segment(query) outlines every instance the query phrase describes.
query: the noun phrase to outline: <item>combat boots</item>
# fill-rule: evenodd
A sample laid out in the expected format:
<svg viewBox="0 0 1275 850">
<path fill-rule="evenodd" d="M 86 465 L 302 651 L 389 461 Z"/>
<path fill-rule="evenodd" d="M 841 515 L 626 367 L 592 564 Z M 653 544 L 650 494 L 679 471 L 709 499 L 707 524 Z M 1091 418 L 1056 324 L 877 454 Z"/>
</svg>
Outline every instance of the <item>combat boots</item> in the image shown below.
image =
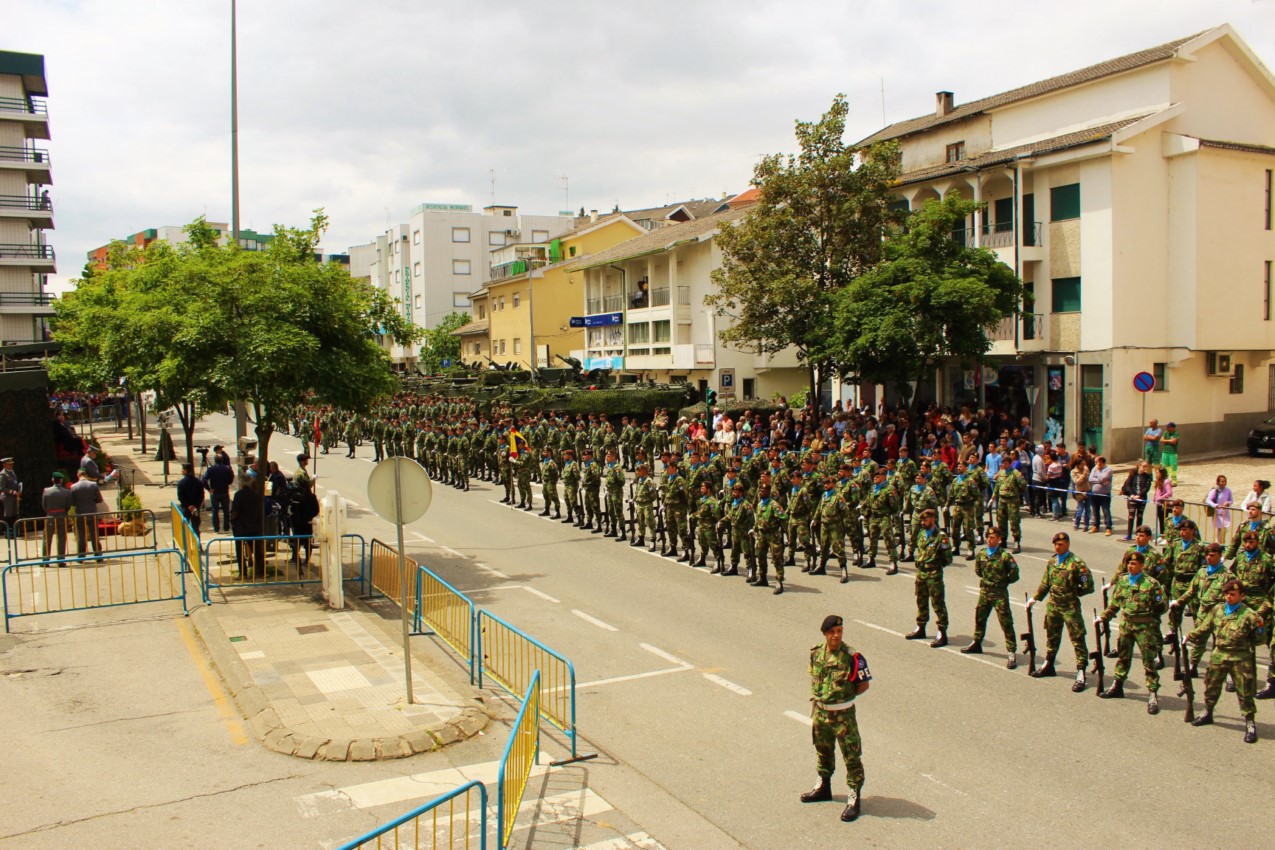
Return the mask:
<svg viewBox="0 0 1275 850">
<path fill-rule="evenodd" d="M 934 640 L 929 643 L 930 647 L 935 648 L 941 648 L 948 645 L 948 641 L 945 629 L 939 629 Z"/>
<path fill-rule="evenodd" d="M 849 578 L 848 567 L 845 559 L 841 559 L 840 564 L 840 573 L 841 571 L 840 583 L 845 584 L 849 582 Z"/>
<path fill-rule="evenodd" d="M 1038 668 L 1035 672 L 1030 675 L 1037 678 L 1052 677 L 1056 676 L 1055 664 L 1054 659 L 1051 657 L 1046 659 L 1045 664 Z"/>
<path fill-rule="evenodd" d="M 1255 694 L 1255 699 L 1264 700 L 1275 698 L 1275 680 L 1267 679 L 1265 686 Z"/>
<path fill-rule="evenodd" d="M 1157 693 L 1153 692 L 1149 696 L 1147 707 L 1147 713 L 1150 715 L 1156 715 L 1160 712 Z"/>
<path fill-rule="evenodd" d="M 686 547 L 681 556 L 677 558 L 677 561 L 683 563 L 691 563 L 693 556 L 693 551 L 690 547 Z"/>
<path fill-rule="evenodd" d="M 738 562 L 734 561 L 733 560 L 729 568 L 722 570 L 721 575 L 726 576 L 738 576 Z M 752 567 L 749 567 L 749 573 L 753 571 Z M 751 559 L 749 559 L 750 563 Z"/>
<path fill-rule="evenodd" d="M 971 643 L 959 650 L 960 654 L 982 654 L 983 650 L 981 640 L 973 640 Z"/>
<path fill-rule="evenodd" d="M 914 562 L 915 558 L 914 553 L 908 552 L 901 558 L 902 562 L 909 563 Z"/>
<path fill-rule="evenodd" d="M 755 587 L 770 587 L 770 586 L 767 580 L 767 565 L 763 563 L 760 568 L 756 580 L 751 584 Z"/>
<path fill-rule="evenodd" d="M 807 792 L 803 793 L 800 797 L 801 803 L 810 803 L 832 801 L 831 780 L 830 776 L 821 776 L 819 783 L 816 787 Z"/>
<path fill-rule="evenodd" d="M 841 822 L 853 822 L 860 816 L 860 797 L 858 791 L 852 789 L 848 792 L 847 799 L 847 804 L 840 817 Z"/>
<path fill-rule="evenodd" d="M 810 575 L 826 575 L 826 567 L 828 558 L 827 555 L 821 555 L 818 560 L 818 565 L 807 570 Z M 809 559 L 807 564 L 813 563 L 813 559 Z"/>
<path fill-rule="evenodd" d="M 1117 678 L 1104 690 L 1097 695 L 1103 699 L 1124 698 L 1123 681 Z"/>
<path fill-rule="evenodd" d="M 886 575 L 894 575 L 898 573 L 899 569 L 897 561 L 892 561 L 891 566 L 886 572 Z"/>
<path fill-rule="evenodd" d="M 550 511 L 549 504 L 546 502 L 545 506 L 543 511 L 539 513 L 539 516 L 546 517 L 550 516 Z"/>
<path fill-rule="evenodd" d="M 645 547 L 645 541 L 643 536 L 639 536 L 636 540 L 630 543 L 630 547 Z"/>
<path fill-rule="evenodd" d="M 1078 693 L 1084 691 L 1086 686 L 1086 674 L 1084 668 L 1079 668 L 1077 672 L 1075 680 L 1072 686 L 1072 691 Z"/>
<path fill-rule="evenodd" d="M 773 592 L 773 595 L 781 595 L 784 591 L 784 586 L 782 578 L 777 578 L 776 586 Z"/>
<path fill-rule="evenodd" d="M 924 625 L 917 625 L 913 631 L 905 636 L 905 639 L 910 640 L 920 640 L 926 638 L 926 630 Z"/>
<path fill-rule="evenodd" d="M 1204 711 L 1197 717 L 1193 720 L 1191 725 L 1198 727 L 1214 724 L 1212 707 L 1206 704 Z"/>
<path fill-rule="evenodd" d="M 1249 718 L 1246 722 L 1246 731 L 1243 739 L 1245 743 L 1252 744 L 1257 742 L 1257 732 L 1254 720 Z"/>
</svg>

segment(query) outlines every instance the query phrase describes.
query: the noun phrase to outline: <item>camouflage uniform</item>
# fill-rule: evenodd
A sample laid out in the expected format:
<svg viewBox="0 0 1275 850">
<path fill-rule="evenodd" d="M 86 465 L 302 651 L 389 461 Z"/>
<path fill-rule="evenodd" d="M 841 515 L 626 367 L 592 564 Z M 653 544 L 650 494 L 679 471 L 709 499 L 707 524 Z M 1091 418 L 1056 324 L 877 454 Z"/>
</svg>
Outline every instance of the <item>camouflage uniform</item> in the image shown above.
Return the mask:
<svg viewBox="0 0 1275 850">
<path fill-rule="evenodd" d="M 848 787 L 856 792 L 861 791 L 865 780 L 862 759 L 862 745 L 853 703 L 858 685 L 872 679 L 866 660 L 851 647 L 843 643 L 836 652 L 829 652 L 825 643 L 811 648 L 809 668 L 812 687 L 812 740 L 816 751 L 818 775 L 823 778 L 831 777 L 835 770 L 835 749 L 839 743 L 843 761 L 846 765 Z"/>
<path fill-rule="evenodd" d="M 602 472 L 598 463 L 591 459 L 584 462 L 582 472 L 582 498 L 584 505 L 586 525 L 597 530 L 602 530 L 602 522 L 600 500 L 600 489 L 602 478 Z"/>
<path fill-rule="evenodd" d="M 1166 576 L 1170 582 L 1169 591 L 1171 598 L 1179 598 L 1187 592 L 1191 581 L 1204 564 L 1204 545 L 1197 540 L 1192 540 L 1188 546 L 1179 536 L 1166 550 L 1165 558 L 1167 566 Z M 1182 606 L 1169 609 L 1169 622 L 1171 630 L 1175 632 L 1179 629 L 1184 614 Z"/>
<path fill-rule="evenodd" d="M 540 466 L 542 485 L 542 493 L 544 501 L 544 515 L 548 515 L 551 508 L 554 512 L 554 517 L 558 518 L 561 514 L 561 507 L 558 492 L 558 483 L 560 476 L 558 465 L 554 460 L 550 452 L 542 460 Z"/>
<path fill-rule="evenodd" d="M 789 554 L 786 564 L 791 565 L 795 563 L 795 557 L 799 546 L 804 551 L 808 567 L 814 564 L 814 549 L 810 531 L 810 522 L 815 508 L 808 489 L 801 485 L 791 487 L 787 508 L 788 523 L 787 534 Z"/>
<path fill-rule="evenodd" d="M 513 505 L 514 499 L 514 478 L 513 465 L 508 452 L 507 448 L 502 446 L 499 451 L 499 458 L 498 463 L 501 480 L 503 484 L 505 493 L 505 502 Z"/>
<path fill-rule="evenodd" d="M 897 512 L 894 490 L 887 484 L 883 483 L 879 485 L 873 485 L 866 495 L 864 506 L 868 517 L 869 533 L 869 560 L 875 563 L 880 539 L 884 536 L 891 563 L 897 563 L 898 557 L 896 542 L 891 532 L 892 526 L 891 515 Z"/>
<path fill-rule="evenodd" d="M 981 491 L 976 477 L 963 473 L 954 479 L 949 489 L 949 496 L 951 523 L 951 536 L 959 551 L 962 542 L 968 542 L 972 553 L 976 548 L 976 534 L 981 516 Z"/>
<path fill-rule="evenodd" d="M 580 467 L 573 457 L 572 459 L 564 460 L 562 472 L 562 479 L 568 519 L 573 519 L 579 523 L 583 522 L 579 497 Z"/>
<path fill-rule="evenodd" d="M 1228 581 L 1237 577 L 1221 563 L 1211 573 L 1206 563 L 1194 576 L 1188 586 L 1186 591 L 1176 598 L 1182 608 L 1187 608 L 1195 613 L 1197 625 L 1210 610 L 1223 602 L 1223 586 Z M 1197 666 L 1206 649 L 1201 645 L 1192 648 L 1190 654 L 1190 662 L 1193 667 Z"/>
<path fill-rule="evenodd" d="M 1000 470 L 995 483 L 995 489 L 997 500 L 997 525 L 1001 531 L 1004 539 L 1007 543 L 1011 532 L 1016 545 L 1021 542 L 1021 524 L 1020 509 L 1022 497 L 1026 487 L 1026 483 L 1021 473 L 1011 467 Z"/>
<path fill-rule="evenodd" d="M 707 554 L 710 550 L 720 559 L 723 555 L 721 548 L 718 544 L 716 525 L 721 516 L 720 508 L 717 500 L 711 495 L 701 495 L 696 505 L 695 512 L 697 541 L 700 551 L 699 565 L 704 565 Z"/>
<path fill-rule="evenodd" d="M 756 563 L 752 533 L 755 522 L 754 512 L 750 503 L 742 497 L 732 498 L 726 505 L 724 512 L 724 519 L 729 525 L 732 539 L 730 574 L 737 573 L 740 560 L 743 555 L 749 575 L 753 574 L 756 569 Z"/>
<path fill-rule="evenodd" d="M 1160 683 L 1155 660 L 1159 657 L 1163 643 L 1160 622 L 1167 605 L 1162 587 L 1156 579 L 1144 571 L 1136 580 L 1129 574 L 1114 583 L 1109 604 L 1100 616 L 1107 623 L 1118 611 L 1122 614 L 1118 644 L 1118 658 L 1113 675 L 1117 683 L 1123 683 L 1129 673 L 1134 645 L 1138 647 L 1143 663 L 1148 691 L 1153 694 L 1158 692 Z"/>
<path fill-rule="evenodd" d="M 1016 636 L 1008 593 L 1009 586 L 1019 580 L 1019 568 L 1013 556 L 1002 543 L 994 555 L 987 546 L 977 553 L 974 568 L 975 574 L 980 580 L 979 596 L 976 605 L 973 639 L 973 643 L 980 643 L 984 639 L 986 623 L 991 611 L 995 610 L 1006 641 L 1007 652 L 1016 652 Z"/>
<path fill-rule="evenodd" d="M 820 547 L 821 552 L 819 566 L 821 571 L 832 557 L 837 558 L 842 574 L 846 575 L 847 565 L 845 546 L 846 524 L 850 517 L 851 510 L 836 488 L 825 491 L 818 503 Z"/>
<path fill-rule="evenodd" d="M 623 536 L 623 492 L 625 480 L 624 468 L 617 461 L 609 461 L 606 465 L 603 478 L 606 492 L 606 508 L 608 524 L 608 533 L 617 536 Z"/>
<path fill-rule="evenodd" d="M 685 482 L 679 474 L 666 474 L 661 490 L 661 500 L 664 506 L 666 533 L 670 551 L 675 554 L 680 543 L 689 550 L 687 517 L 688 505 L 688 495 Z"/>
<path fill-rule="evenodd" d="M 768 556 L 774 559 L 777 579 L 782 583 L 784 576 L 784 561 L 783 528 L 788 518 L 779 502 L 772 498 L 760 499 L 755 510 L 755 524 L 760 561 L 760 576 L 764 581 L 767 571 Z"/>
<path fill-rule="evenodd" d="M 531 508 L 533 503 L 532 482 L 532 472 L 535 465 L 528 450 L 524 450 L 513 462 L 517 482 L 518 500 L 519 507 Z"/>
<path fill-rule="evenodd" d="M 1044 619 L 1047 643 L 1046 648 L 1047 661 L 1052 664 L 1058 652 L 1063 627 L 1065 623 L 1075 653 L 1078 666 L 1081 670 L 1086 666 L 1088 658 L 1086 625 L 1081 610 L 1079 597 L 1092 592 L 1094 588 L 1093 577 L 1083 559 L 1069 551 L 1063 558 L 1055 554 L 1048 561 L 1040 584 L 1033 598 L 1038 602 L 1049 596 Z"/>
<path fill-rule="evenodd" d="M 637 542 L 643 543 L 648 530 L 652 533 L 653 542 L 656 526 L 655 522 L 654 509 L 658 494 L 658 487 L 650 476 L 637 478 L 634 487 L 635 518 Z"/>
<path fill-rule="evenodd" d="M 922 529 L 917 541 L 915 587 L 915 596 L 917 608 L 916 625 L 923 629 L 929 621 L 931 606 L 934 612 L 938 631 L 946 633 L 949 623 L 948 613 L 945 600 L 944 568 L 951 563 L 952 555 L 948 536 L 936 526 L 928 530 Z"/>
<path fill-rule="evenodd" d="M 1256 714 L 1254 697 L 1256 681 L 1255 646 L 1266 643 L 1266 631 L 1262 616 L 1242 601 L 1232 611 L 1224 600 L 1211 609 L 1188 635 L 1187 640 L 1202 651 L 1206 638 L 1211 634 L 1216 642 L 1205 678 L 1204 702 L 1206 710 L 1211 712 L 1218 699 L 1227 676 L 1231 676 L 1235 684 L 1240 708 L 1246 720 L 1252 720 Z"/>
</svg>

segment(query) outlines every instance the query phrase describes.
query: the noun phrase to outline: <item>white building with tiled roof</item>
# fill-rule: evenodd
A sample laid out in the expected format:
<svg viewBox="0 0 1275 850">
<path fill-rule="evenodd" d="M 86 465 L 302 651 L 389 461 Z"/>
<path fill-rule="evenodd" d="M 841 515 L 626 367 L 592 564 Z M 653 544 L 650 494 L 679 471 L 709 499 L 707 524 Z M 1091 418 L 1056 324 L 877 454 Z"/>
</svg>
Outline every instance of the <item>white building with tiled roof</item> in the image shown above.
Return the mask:
<svg viewBox="0 0 1275 850">
<path fill-rule="evenodd" d="M 1144 397 L 1132 385 L 1138 372 L 1153 373 L 1158 387 L 1145 395 L 1146 418 L 1177 422 L 1183 453 L 1243 447 L 1248 430 L 1275 408 L 1275 323 L 1272 272 L 1275 250 L 1272 210 L 1275 128 L 1275 79 L 1231 27 L 1225 26 L 962 105 L 951 92 L 938 92 L 934 113 L 891 125 L 862 141 L 894 140 L 902 147 L 900 195 L 913 209 L 952 190 L 987 204 L 956 237 L 992 249 L 1025 280 L 1030 295 L 1022 318 L 993 329 L 995 366 L 977 371 L 947 363 L 920 393 L 945 405 L 989 403 L 1032 418 L 1038 434 L 1061 434 L 1069 446 L 1081 438 L 1117 461 L 1140 452 Z"/>
</svg>

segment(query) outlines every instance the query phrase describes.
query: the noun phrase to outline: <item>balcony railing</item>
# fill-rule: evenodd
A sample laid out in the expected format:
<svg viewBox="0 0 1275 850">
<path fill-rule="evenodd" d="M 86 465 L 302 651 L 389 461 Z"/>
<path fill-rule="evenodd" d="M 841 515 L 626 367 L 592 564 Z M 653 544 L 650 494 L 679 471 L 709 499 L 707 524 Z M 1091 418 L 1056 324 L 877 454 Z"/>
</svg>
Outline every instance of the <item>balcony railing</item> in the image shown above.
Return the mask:
<svg viewBox="0 0 1275 850">
<path fill-rule="evenodd" d="M 695 344 L 694 351 L 695 361 L 696 365 L 704 365 L 711 366 L 715 364 L 715 349 L 713 344 Z"/>
<path fill-rule="evenodd" d="M 586 314 L 593 315 L 603 312 L 601 299 L 588 299 L 586 302 Z"/>
<path fill-rule="evenodd" d="M 987 339 L 994 341 L 1013 341 L 1015 337 L 1015 325 L 1021 321 L 1021 332 L 1017 338 L 1021 341 L 1027 341 L 1040 338 L 1044 335 L 1044 318 L 1043 314 L 1026 313 L 1016 317 L 1008 317 L 1001 320 L 987 329 Z"/>
<path fill-rule="evenodd" d="M 22 195 L 0 195 L 0 208 L 12 208 L 42 211 L 52 211 L 52 202 L 46 197 L 37 197 Z"/>
<path fill-rule="evenodd" d="M 603 300 L 603 308 L 602 312 L 617 312 L 622 311 L 624 307 L 623 302 L 624 300 L 622 295 L 617 294 L 605 296 Z"/>
<path fill-rule="evenodd" d="M 1013 221 L 985 223 L 981 226 L 980 241 L 982 247 L 991 248 L 1012 248 L 1015 244 L 1016 233 Z M 1024 232 L 1022 246 L 1027 247 L 1042 246 L 1041 235 L 1042 222 L 1033 222 L 1031 228 Z M 952 231 L 952 237 L 959 245 L 972 246 L 973 229 L 962 228 Z"/>
<path fill-rule="evenodd" d="M 0 97 L 0 111 L 13 111 L 31 114 L 47 115 L 47 105 L 43 99 L 34 97 L 26 98 Z"/>
<path fill-rule="evenodd" d="M 0 146 L 0 161 L 32 162 L 47 165 L 51 164 L 48 150 L 41 149 L 11 146 Z"/>
<path fill-rule="evenodd" d="M 547 260 L 538 258 L 522 258 L 511 262 L 491 267 L 491 281 L 499 281 L 525 274 L 530 270 L 542 268 L 549 264 Z"/>
<path fill-rule="evenodd" d="M 0 243 L 0 258 L 10 258 L 44 260 L 53 261 L 55 257 L 52 246 L 20 243 Z"/>
<path fill-rule="evenodd" d="M 0 292 L 0 307 L 11 306 L 48 306 L 52 304 L 54 299 L 52 295 L 44 293 L 8 293 Z"/>
<path fill-rule="evenodd" d="M 661 307 L 668 306 L 670 302 L 670 289 L 667 287 L 652 290 L 650 298 L 652 307 Z"/>
</svg>

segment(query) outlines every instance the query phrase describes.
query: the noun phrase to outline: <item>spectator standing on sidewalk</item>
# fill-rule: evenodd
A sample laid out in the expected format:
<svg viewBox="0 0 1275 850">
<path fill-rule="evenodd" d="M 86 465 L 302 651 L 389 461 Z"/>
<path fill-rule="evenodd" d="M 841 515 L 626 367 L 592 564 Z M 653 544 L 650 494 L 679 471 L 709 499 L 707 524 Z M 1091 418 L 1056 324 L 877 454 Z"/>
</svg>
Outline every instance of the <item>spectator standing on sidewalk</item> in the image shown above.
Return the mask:
<svg viewBox="0 0 1275 850">
<path fill-rule="evenodd" d="M 223 451 L 214 455 L 214 463 L 205 471 L 203 481 L 210 498 L 214 533 L 221 533 L 222 527 L 229 531 L 231 524 L 231 502 L 230 489 L 235 480 L 235 474 L 228 461 L 228 457 Z"/>
<path fill-rule="evenodd" d="M 1171 483 L 1174 487 L 1178 485 L 1178 451 L 1179 435 L 1174 422 L 1169 422 L 1166 426 L 1161 438 L 1161 462 L 1168 469 Z"/>
<path fill-rule="evenodd" d="M 87 544 L 90 540 L 96 557 L 101 558 L 102 550 L 96 519 L 98 510 L 97 505 L 102 499 L 98 484 L 89 478 L 86 470 L 80 469 L 77 474 L 79 479 L 70 490 L 72 505 L 75 509 L 75 527 L 77 546 L 77 556 L 82 557 L 86 554 Z"/>
<path fill-rule="evenodd" d="M 1157 419 L 1151 419 L 1148 427 L 1143 436 L 1143 459 L 1154 466 L 1160 464 L 1162 431 L 1159 427 Z"/>
<path fill-rule="evenodd" d="M 1076 505 L 1074 517 L 1074 529 L 1086 532 L 1090 530 L 1091 515 L 1096 527 L 1098 518 L 1092 512 L 1090 469 L 1085 457 L 1079 454 L 1073 460 L 1070 475 L 1072 482 Z"/>
<path fill-rule="evenodd" d="M 1233 495 L 1231 490 L 1227 485 L 1227 479 L 1225 475 L 1218 475 L 1215 481 L 1215 485 L 1210 491 L 1206 499 L 1206 504 L 1211 515 L 1215 543 L 1224 543 L 1231 524 L 1230 509 L 1233 503 Z"/>
<path fill-rule="evenodd" d="M 1111 536 L 1113 532 L 1113 524 L 1111 511 L 1111 497 L 1113 482 L 1113 470 L 1107 465 L 1105 456 L 1098 456 L 1094 468 L 1090 473 L 1091 495 L 1091 514 L 1093 526 L 1092 532 L 1097 533 L 1105 520 L 1107 536 Z"/>
<path fill-rule="evenodd" d="M 1171 511 L 1173 496 L 1173 486 L 1168 477 L 1167 469 L 1163 466 L 1157 466 L 1155 471 L 1152 497 L 1156 511 L 1157 545 L 1164 545 L 1166 541 L 1164 536 L 1165 524 Z"/>
<path fill-rule="evenodd" d="M 1269 514 L 1271 511 L 1271 502 L 1269 491 L 1271 484 L 1269 480 L 1259 479 L 1254 481 L 1252 490 L 1246 496 L 1242 503 L 1241 507 L 1245 509 L 1251 504 L 1258 504 L 1263 514 Z"/>
<path fill-rule="evenodd" d="M 197 536 L 200 532 L 201 518 L 201 510 L 206 494 L 204 485 L 195 474 L 193 464 L 182 464 L 183 477 L 177 482 L 176 491 L 178 503 Z"/>
<path fill-rule="evenodd" d="M 1128 511 L 1127 516 L 1128 524 L 1126 534 L 1121 540 L 1128 542 L 1133 540 L 1133 529 L 1143 524 L 1143 517 L 1152 483 L 1150 464 L 1144 460 L 1134 466 L 1130 471 L 1122 487 L 1121 493 L 1127 500 Z"/>
</svg>

